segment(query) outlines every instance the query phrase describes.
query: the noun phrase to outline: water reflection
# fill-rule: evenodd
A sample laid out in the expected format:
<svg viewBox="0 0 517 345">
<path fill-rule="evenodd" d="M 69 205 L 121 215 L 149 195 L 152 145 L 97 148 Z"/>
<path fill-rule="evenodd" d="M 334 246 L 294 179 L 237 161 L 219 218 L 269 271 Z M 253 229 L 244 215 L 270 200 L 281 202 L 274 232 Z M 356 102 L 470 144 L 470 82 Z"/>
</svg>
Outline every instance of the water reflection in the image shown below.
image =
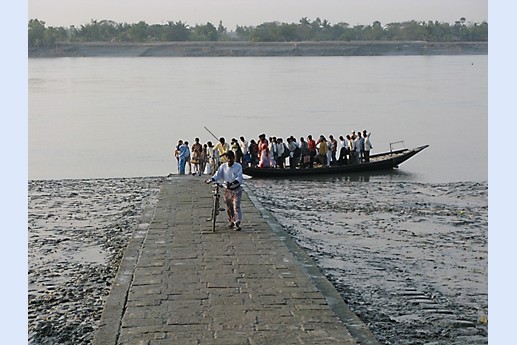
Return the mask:
<svg viewBox="0 0 517 345">
<path fill-rule="evenodd" d="M 276 182 L 282 181 L 301 182 L 332 183 L 339 182 L 337 183 L 350 182 L 375 182 L 408 181 L 416 181 L 418 177 L 418 174 L 397 169 L 388 170 L 367 172 L 358 172 L 346 173 L 338 175 L 316 175 L 294 176 L 287 178 L 278 177 L 272 178 L 268 178 L 268 180 L 272 180 Z M 254 177 L 254 181 L 261 180 Z"/>
</svg>

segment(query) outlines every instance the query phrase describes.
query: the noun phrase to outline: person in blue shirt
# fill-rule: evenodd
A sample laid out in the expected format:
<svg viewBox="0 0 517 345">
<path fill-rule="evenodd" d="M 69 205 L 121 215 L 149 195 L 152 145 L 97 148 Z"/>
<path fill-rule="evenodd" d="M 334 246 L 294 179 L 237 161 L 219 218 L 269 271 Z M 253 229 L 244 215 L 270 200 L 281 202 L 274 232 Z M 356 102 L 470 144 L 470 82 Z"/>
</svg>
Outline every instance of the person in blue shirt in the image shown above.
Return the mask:
<svg viewBox="0 0 517 345">
<path fill-rule="evenodd" d="M 179 174 L 184 176 L 185 172 L 185 167 L 187 160 L 189 157 L 189 148 L 187 143 L 186 142 L 179 146 L 178 150 L 178 154 Z"/>
</svg>

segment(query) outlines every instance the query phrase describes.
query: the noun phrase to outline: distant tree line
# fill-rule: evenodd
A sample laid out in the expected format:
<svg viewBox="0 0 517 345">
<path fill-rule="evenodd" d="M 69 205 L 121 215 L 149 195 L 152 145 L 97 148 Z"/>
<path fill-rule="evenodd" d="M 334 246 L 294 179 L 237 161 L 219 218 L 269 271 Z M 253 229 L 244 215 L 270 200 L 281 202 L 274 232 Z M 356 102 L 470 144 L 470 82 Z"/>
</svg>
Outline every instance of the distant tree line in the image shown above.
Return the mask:
<svg viewBox="0 0 517 345">
<path fill-rule="evenodd" d="M 134 24 L 118 23 L 108 20 L 93 20 L 88 24 L 78 27 L 72 26 L 68 28 L 60 27 L 46 27 L 45 22 L 37 19 L 30 19 L 28 25 L 28 48 L 51 47 L 58 42 L 160 42 L 183 41 L 229 41 L 274 42 L 329 41 L 415 41 L 448 42 L 488 41 L 488 22 L 467 24 L 464 17 L 452 24 L 435 21 L 419 22 L 414 20 L 400 23 L 390 23 L 384 26 L 379 21 L 375 21 L 370 25 L 360 25 L 352 26 L 343 22 L 333 25 L 326 20 L 316 19 L 312 21 L 303 17 L 298 23 L 267 22 L 256 26 L 237 26 L 234 31 L 228 31 L 221 22 L 216 26 L 209 22 L 203 25 L 190 26 L 180 21 L 175 22 L 169 21 L 165 24 L 148 24 L 143 21 Z"/>
</svg>

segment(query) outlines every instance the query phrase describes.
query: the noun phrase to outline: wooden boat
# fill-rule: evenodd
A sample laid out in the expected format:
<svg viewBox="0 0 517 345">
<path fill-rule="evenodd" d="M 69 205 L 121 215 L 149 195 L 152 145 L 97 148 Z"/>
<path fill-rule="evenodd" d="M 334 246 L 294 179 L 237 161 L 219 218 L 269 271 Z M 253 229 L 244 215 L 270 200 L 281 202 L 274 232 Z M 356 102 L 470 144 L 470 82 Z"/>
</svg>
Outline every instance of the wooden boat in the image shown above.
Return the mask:
<svg viewBox="0 0 517 345">
<path fill-rule="evenodd" d="M 385 170 L 396 168 L 402 163 L 428 147 L 430 145 L 425 145 L 411 149 L 403 149 L 370 155 L 370 162 L 346 165 L 336 165 L 328 167 L 324 166 L 311 168 L 292 168 L 288 167 L 283 169 L 271 168 L 245 167 L 243 170 L 243 174 L 258 178 L 289 177 L 315 175 L 341 174 L 363 172 L 367 172 Z"/>
</svg>

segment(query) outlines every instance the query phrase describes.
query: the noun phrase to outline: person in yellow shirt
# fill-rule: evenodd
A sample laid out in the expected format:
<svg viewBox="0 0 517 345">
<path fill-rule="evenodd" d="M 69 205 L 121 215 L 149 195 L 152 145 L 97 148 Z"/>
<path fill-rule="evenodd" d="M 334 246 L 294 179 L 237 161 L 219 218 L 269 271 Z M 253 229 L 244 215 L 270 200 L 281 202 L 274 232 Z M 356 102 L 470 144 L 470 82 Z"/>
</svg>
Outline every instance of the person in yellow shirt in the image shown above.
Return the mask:
<svg viewBox="0 0 517 345">
<path fill-rule="evenodd" d="M 224 137 L 219 138 L 219 142 L 215 145 L 214 150 L 215 156 L 219 159 L 216 159 L 216 169 L 221 165 L 229 161 L 227 160 L 226 154 L 230 149 L 230 145 L 226 142 Z"/>
<path fill-rule="evenodd" d="M 327 161 L 327 156 L 328 146 L 326 138 L 322 135 L 320 135 L 320 137 L 318 141 L 316 146 L 318 149 L 318 159 L 321 165 L 325 165 L 330 166 L 330 162 Z"/>
</svg>

